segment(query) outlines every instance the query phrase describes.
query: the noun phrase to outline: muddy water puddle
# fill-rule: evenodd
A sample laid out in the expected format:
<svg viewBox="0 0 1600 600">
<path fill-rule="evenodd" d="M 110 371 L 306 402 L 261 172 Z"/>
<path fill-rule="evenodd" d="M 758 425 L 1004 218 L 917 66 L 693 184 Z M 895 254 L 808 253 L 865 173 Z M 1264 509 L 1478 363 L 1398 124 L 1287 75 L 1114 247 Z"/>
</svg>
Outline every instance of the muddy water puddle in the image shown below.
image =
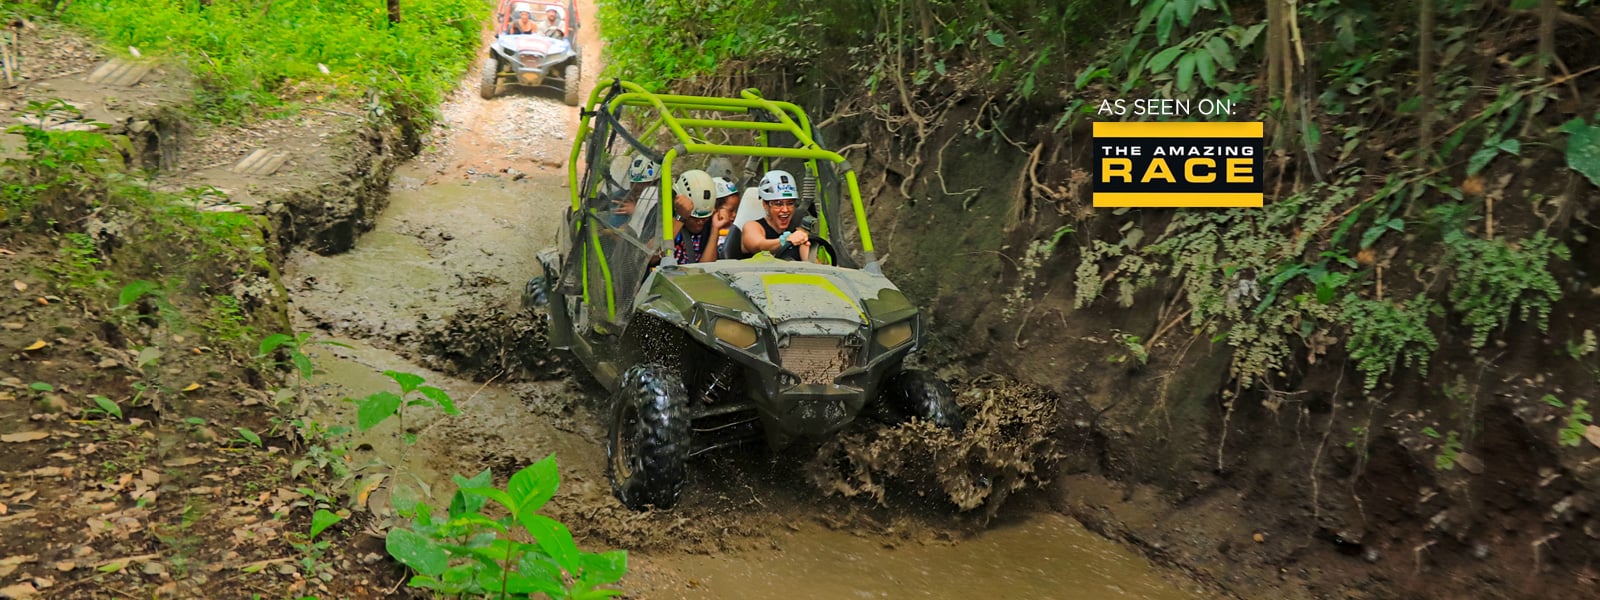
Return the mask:
<svg viewBox="0 0 1600 600">
<path fill-rule="evenodd" d="M 599 396 L 568 381 L 473 382 L 428 369 L 415 360 L 416 333 L 431 323 L 484 309 L 515 310 L 523 281 L 537 272 L 536 253 L 553 242 L 567 196 L 561 174 L 551 169 L 521 178 L 498 176 L 424 185 L 425 174 L 412 167 L 396 173 L 390 205 L 350 252 L 334 256 L 296 254 L 286 271 L 300 330 L 322 329 L 322 338 L 341 341 L 349 347 L 315 347 L 321 407 L 314 416 L 326 422 L 354 423 L 355 406 L 338 400 L 396 388 L 383 370 L 415 372 L 456 399 L 462 415 L 445 417 L 430 409 L 406 415 L 405 429 L 416 436 L 413 444 L 404 443 L 394 418 L 359 436 L 361 461 L 377 460 L 395 472 L 371 499 L 380 515 L 396 485 L 433 497 L 430 505 L 443 505 L 453 491 L 452 475 L 469 476 L 490 467 L 501 482 L 514 471 L 554 452 L 561 466 L 562 484 L 550 514 L 569 524 L 586 549 L 632 549 L 630 575 L 622 583 L 632 598 L 957 598 L 994 596 L 1028 598 L 1194 598 L 1202 595 L 1124 547 L 1089 532 L 1068 518 L 1044 511 L 971 537 L 926 535 L 916 540 L 958 538 L 949 542 L 909 541 L 859 528 L 820 525 L 818 512 L 842 505 L 795 477 L 765 477 L 763 460 L 699 460 L 683 503 L 673 511 L 634 514 L 612 499 L 604 473 L 603 424 L 594 411 Z M 761 455 L 761 447 L 738 450 Z"/>
<path fill-rule="evenodd" d="M 1037 598 L 1174 600 L 1203 597 L 1198 590 L 1184 590 L 1164 579 L 1146 560 L 1088 531 L 1074 521 L 1054 513 L 1040 513 L 1018 524 L 996 526 L 973 539 L 958 542 L 888 545 L 881 539 L 813 526 L 772 538 L 777 551 L 746 556 L 691 556 L 663 558 L 659 562 L 691 577 L 691 588 L 664 597 L 754 600 L 800 598 L 836 599 L 919 598 Z"/>
</svg>

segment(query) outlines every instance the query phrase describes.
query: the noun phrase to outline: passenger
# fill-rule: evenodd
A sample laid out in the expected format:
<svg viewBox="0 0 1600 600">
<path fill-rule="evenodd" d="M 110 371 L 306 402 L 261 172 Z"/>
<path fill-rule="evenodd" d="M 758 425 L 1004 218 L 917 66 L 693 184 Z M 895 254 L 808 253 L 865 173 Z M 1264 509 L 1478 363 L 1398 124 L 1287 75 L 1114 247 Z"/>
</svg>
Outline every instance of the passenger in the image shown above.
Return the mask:
<svg viewBox="0 0 1600 600">
<path fill-rule="evenodd" d="M 771 170 L 761 180 L 758 194 L 763 203 L 766 216 L 752 223 L 760 224 L 759 228 L 746 225 L 742 232 L 742 247 L 747 256 L 768 250 L 776 257 L 787 260 L 808 260 L 810 251 L 809 235 L 804 229 L 797 229 L 798 221 L 794 218 L 798 202 L 798 188 L 795 178 L 788 172 L 781 170 Z"/>
<path fill-rule="evenodd" d="M 631 156 L 624 154 L 613 157 L 609 163 L 607 170 L 599 183 L 597 194 L 599 201 L 614 201 L 620 198 L 630 190 L 630 182 L 628 175 L 632 160 Z"/>
<path fill-rule="evenodd" d="M 616 227 L 629 226 L 636 237 L 641 236 L 645 222 L 658 203 L 659 195 L 658 183 L 660 178 L 660 166 L 647 156 L 637 156 L 632 159 L 628 172 L 628 179 L 632 189 L 614 205 L 612 225 Z"/>
<path fill-rule="evenodd" d="M 510 24 L 509 29 L 509 33 L 514 35 L 527 34 L 532 34 L 538 31 L 539 24 L 531 18 L 531 12 L 525 9 L 517 11 L 515 18 Z"/>
<path fill-rule="evenodd" d="M 565 36 L 565 29 L 562 24 L 559 12 L 556 9 L 552 8 L 546 11 L 546 20 L 540 24 L 546 35 L 560 38 Z"/>
<path fill-rule="evenodd" d="M 635 199 L 636 205 L 627 224 L 633 235 L 638 238 L 656 237 L 660 236 L 659 205 L 661 193 L 660 184 L 660 165 L 648 157 L 636 157 L 633 163 L 635 172 L 629 176 L 633 186 L 630 195 Z"/>
<path fill-rule="evenodd" d="M 719 248 L 724 242 L 729 232 L 728 227 L 732 224 L 736 217 L 740 203 L 740 196 L 736 185 L 728 179 L 721 177 L 714 177 L 718 198 L 714 211 L 713 224 L 718 232 L 717 244 Z"/>
<path fill-rule="evenodd" d="M 716 261 L 716 246 L 714 242 L 717 230 L 732 219 L 722 218 L 715 210 L 715 184 L 713 178 L 703 170 L 688 170 L 677 177 L 674 183 L 674 210 L 679 212 L 679 220 L 674 224 L 673 255 L 678 264 L 689 264 Z"/>
</svg>

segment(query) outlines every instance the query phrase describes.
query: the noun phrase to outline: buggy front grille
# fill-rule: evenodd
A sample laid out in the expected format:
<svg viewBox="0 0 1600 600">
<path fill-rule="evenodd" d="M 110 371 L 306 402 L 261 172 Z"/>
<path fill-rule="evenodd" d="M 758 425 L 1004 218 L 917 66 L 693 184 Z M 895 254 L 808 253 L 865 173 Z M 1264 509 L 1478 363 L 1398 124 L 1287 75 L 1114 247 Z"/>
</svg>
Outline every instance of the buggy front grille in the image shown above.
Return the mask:
<svg viewBox="0 0 1600 600">
<path fill-rule="evenodd" d="M 802 384 L 831 384 L 846 369 L 853 365 L 855 361 L 857 349 L 847 345 L 844 337 L 802 336 L 789 337 L 787 347 L 780 348 L 779 353 L 782 366 L 799 377 Z"/>
</svg>

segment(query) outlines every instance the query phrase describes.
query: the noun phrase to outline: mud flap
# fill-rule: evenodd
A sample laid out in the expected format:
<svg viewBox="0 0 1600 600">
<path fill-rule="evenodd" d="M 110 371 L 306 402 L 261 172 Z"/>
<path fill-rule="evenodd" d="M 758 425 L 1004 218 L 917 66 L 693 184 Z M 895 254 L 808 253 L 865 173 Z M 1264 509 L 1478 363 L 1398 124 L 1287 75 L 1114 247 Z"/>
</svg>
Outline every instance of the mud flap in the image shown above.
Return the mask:
<svg viewBox="0 0 1600 600">
<path fill-rule="evenodd" d="M 544 288 L 545 297 L 550 299 L 545 308 L 550 320 L 547 341 L 550 348 L 556 350 L 570 350 L 574 333 L 572 321 L 568 313 L 571 304 L 566 297 L 557 293 L 557 286 L 553 279 L 557 279 L 560 271 L 555 263 L 559 259 L 554 250 L 541 253 L 538 259 L 544 272 L 540 283 Z"/>
</svg>

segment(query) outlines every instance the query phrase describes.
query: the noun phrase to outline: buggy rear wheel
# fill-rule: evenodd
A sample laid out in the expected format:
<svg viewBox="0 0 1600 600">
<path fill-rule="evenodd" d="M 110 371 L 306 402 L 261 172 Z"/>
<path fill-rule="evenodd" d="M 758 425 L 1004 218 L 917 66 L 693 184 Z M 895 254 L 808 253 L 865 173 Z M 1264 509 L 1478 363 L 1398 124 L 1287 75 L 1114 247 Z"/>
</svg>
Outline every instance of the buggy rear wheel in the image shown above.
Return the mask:
<svg viewBox="0 0 1600 600">
<path fill-rule="evenodd" d="M 916 369 L 905 369 L 885 382 L 879 397 L 884 421 L 892 425 L 915 419 L 931 422 L 937 427 L 960 433 L 965 427 L 965 418 L 955 400 L 955 396 L 949 385 L 931 373 Z"/>
<path fill-rule="evenodd" d="M 614 400 L 609 433 L 607 437 L 607 473 L 615 496 L 631 510 L 642 510 L 650 506 L 660 509 L 672 508 L 678 500 L 687 474 L 687 462 L 691 448 L 687 391 L 678 374 L 656 363 L 633 366 L 624 373 Z"/>
<path fill-rule="evenodd" d="M 484 60 L 482 68 L 480 90 L 481 97 L 485 99 L 491 99 L 496 95 L 498 80 L 498 62 L 494 57 L 489 57 Z"/>
<path fill-rule="evenodd" d="M 579 94 L 580 82 L 580 70 L 577 64 L 570 64 L 563 68 L 564 96 L 564 102 L 569 106 L 578 106 L 580 102 Z"/>
</svg>

